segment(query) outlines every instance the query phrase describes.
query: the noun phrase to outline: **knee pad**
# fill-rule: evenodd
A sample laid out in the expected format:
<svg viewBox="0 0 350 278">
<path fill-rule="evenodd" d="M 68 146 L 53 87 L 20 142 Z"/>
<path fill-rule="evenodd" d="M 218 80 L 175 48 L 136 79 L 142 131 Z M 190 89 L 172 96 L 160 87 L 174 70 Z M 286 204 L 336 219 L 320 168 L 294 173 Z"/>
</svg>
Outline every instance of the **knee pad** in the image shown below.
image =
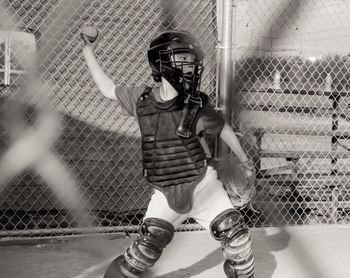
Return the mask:
<svg viewBox="0 0 350 278">
<path fill-rule="evenodd" d="M 122 272 L 128 277 L 136 277 L 149 268 L 153 266 L 155 262 L 159 259 L 163 249 L 172 240 L 174 233 L 174 228 L 172 224 L 164 220 L 156 218 L 146 218 L 142 224 L 140 230 L 140 236 L 133 242 L 131 246 L 126 249 L 124 253 L 124 257 L 126 264 L 125 263 L 121 265 Z"/>
<path fill-rule="evenodd" d="M 243 217 L 239 211 L 234 209 L 229 209 L 218 215 L 210 224 L 210 232 L 214 238 L 222 243 L 223 254 L 225 258 L 224 269 L 227 277 L 234 278 L 254 278 L 254 259 L 251 246 L 251 238 L 248 226 L 244 222 Z"/>
</svg>

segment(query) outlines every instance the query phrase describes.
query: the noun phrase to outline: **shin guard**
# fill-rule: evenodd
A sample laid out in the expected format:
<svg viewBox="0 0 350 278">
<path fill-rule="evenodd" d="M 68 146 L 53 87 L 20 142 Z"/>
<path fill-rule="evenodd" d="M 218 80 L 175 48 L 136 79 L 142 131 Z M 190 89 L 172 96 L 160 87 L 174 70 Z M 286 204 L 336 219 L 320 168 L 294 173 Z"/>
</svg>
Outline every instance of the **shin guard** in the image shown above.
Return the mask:
<svg viewBox="0 0 350 278">
<path fill-rule="evenodd" d="M 154 265 L 154 264 L 159 258 L 163 249 L 172 240 L 174 233 L 174 228 L 172 224 L 164 220 L 156 218 L 146 218 L 142 224 L 140 230 L 140 236 L 133 242 L 131 246 L 126 249 L 123 255 L 120 256 L 112 262 L 105 275 L 104 278 L 130 277 L 132 278 L 137 277 L 142 273 Z M 118 274 L 113 276 L 113 272 Z"/>
<path fill-rule="evenodd" d="M 242 216 L 238 210 L 230 209 L 221 213 L 214 219 L 210 225 L 210 230 L 213 237 L 222 243 L 223 254 L 225 258 L 224 269 L 226 276 L 230 278 L 254 278 L 254 257 L 252 253 L 250 232 L 244 221 Z"/>
</svg>

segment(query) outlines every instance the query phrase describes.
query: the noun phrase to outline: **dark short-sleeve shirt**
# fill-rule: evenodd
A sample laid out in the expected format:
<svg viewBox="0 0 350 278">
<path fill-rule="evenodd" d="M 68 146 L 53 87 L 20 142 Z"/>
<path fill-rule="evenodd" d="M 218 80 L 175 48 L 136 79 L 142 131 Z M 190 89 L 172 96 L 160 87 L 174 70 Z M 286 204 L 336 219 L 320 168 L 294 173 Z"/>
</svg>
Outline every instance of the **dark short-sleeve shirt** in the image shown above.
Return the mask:
<svg viewBox="0 0 350 278">
<path fill-rule="evenodd" d="M 200 109 L 197 122 L 196 129 L 197 134 L 203 131 L 206 134 L 211 135 L 215 135 L 220 134 L 225 122 L 223 118 L 219 114 L 212 106 L 209 101 L 204 107 Z M 122 110 L 123 115 L 127 116 L 131 116 L 137 118 L 136 109 L 136 103 L 138 99 L 145 90 L 146 86 L 142 86 L 138 87 L 115 87 L 115 94 L 120 103 Z M 159 98 L 159 88 L 153 88 L 152 92 L 155 96 L 156 99 Z"/>
</svg>

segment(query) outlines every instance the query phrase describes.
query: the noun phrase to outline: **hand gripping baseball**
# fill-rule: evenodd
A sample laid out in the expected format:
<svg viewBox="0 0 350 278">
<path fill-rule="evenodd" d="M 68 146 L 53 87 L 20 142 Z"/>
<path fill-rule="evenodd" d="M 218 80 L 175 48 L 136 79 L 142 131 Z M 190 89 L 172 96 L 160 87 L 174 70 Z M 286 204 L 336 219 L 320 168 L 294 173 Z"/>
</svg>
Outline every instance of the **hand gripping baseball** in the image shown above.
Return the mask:
<svg viewBox="0 0 350 278">
<path fill-rule="evenodd" d="M 92 50 L 95 49 L 96 46 L 99 40 L 99 33 L 97 29 L 95 27 L 91 26 L 84 26 L 81 30 L 80 34 L 85 44 L 85 46 L 92 48 Z"/>
</svg>

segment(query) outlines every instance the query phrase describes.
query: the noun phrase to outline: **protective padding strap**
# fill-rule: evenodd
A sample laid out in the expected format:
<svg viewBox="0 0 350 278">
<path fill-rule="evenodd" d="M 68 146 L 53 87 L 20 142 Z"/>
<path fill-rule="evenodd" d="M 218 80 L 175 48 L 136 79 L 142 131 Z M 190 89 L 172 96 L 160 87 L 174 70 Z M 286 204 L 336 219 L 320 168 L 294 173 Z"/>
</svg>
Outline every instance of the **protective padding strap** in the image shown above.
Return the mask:
<svg viewBox="0 0 350 278">
<path fill-rule="evenodd" d="M 210 225 L 210 230 L 214 238 L 222 243 L 223 254 L 226 260 L 224 264 L 224 270 L 227 276 L 231 278 L 254 278 L 254 258 L 252 253 L 250 232 L 244 221 L 242 216 L 238 210 L 230 209 L 221 213 L 214 219 Z"/>
<path fill-rule="evenodd" d="M 103 277 L 104 278 L 110 278 L 123 277 L 134 278 L 138 277 L 142 273 L 141 272 L 134 268 L 126 262 L 124 255 L 121 255 L 114 259 L 108 267 Z"/>
<path fill-rule="evenodd" d="M 251 238 L 249 232 L 247 233 L 242 235 L 234 239 L 233 238 L 233 242 L 224 242 L 223 244 L 224 250 L 224 257 L 227 259 L 233 260 L 239 262 L 237 261 L 242 261 L 246 258 L 251 254 Z"/>
<path fill-rule="evenodd" d="M 131 269 L 137 270 L 134 272 L 143 272 L 154 265 L 154 264 L 159 258 L 161 254 L 164 247 L 172 240 L 174 233 L 174 228 L 172 224 L 164 220 L 156 218 L 146 218 L 140 228 L 140 235 L 132 244 L 132 245 L 125 250 L 124 255 L 125 260 L 130 267 L 124 267 L 124 270 L 129 269 L 129 273 Z"/>
<path fill-rule="evenodd" d="M 255 271 L 254 270 L 254 257 L 251 257 L 250 261 L 247 262 L 248 268 L 245 264 L 243 267 L 235 264 L 234 262 L 227 260 L 224 263 L 224 267 L 223 265 L 224 271 L 225 273 L 228 278 L 254 278 Z"/>
<path fill-rule="evenodd" d="M 222 245 L 223 249 L 223 253 L 226 260 L 226 264 L 224 264 L 224 268 L 225 272 L 231 273 L 231 276 L 227 276 L 229 277 L 240 278 L 247 277 L 251 278 L 254 277 L 254 258 L 252 253 L 251 242 L 251 237 L 248 229 L 242 230 L 233 237 L 224 241 Z"/>
<path fill-rule="evenodd" d="M 242 216 L 240 212 L 238 210 L 234 209 L 228 209 L 219 214 L 211 223 L 210 226 L 210 231 L 213 237 L 217 240 L 221 241 L 225 238 L 231 238 L 233 233 L 237 232 L 239 229 L 237 228 L 245 224 Z"/>
<path fill-rule="evenodd" d="M 175 232 L 174 226 L 169 222 L 162 219 L 156 218 L 146 218 L 143 222 L 140 228 L 140 234 L 143 235 L 147 235 L 151 237 L 156 239 L 160 247 L 163 248 L 171 241 L 174 235 L 174 230 Z"/>
<path fill-rule="evenodd" d="M 133 243 L 130 247 L 126 249 L 124 255 L 128 263 L 140 271 L 144 271 L 148 268 L 153 266 L 160 256 L 162 252 L 162 248 L 159 247 L 156 240 L 151 238 L 147 236 L 141 236 L 133 242 Z"/>
</svg>

